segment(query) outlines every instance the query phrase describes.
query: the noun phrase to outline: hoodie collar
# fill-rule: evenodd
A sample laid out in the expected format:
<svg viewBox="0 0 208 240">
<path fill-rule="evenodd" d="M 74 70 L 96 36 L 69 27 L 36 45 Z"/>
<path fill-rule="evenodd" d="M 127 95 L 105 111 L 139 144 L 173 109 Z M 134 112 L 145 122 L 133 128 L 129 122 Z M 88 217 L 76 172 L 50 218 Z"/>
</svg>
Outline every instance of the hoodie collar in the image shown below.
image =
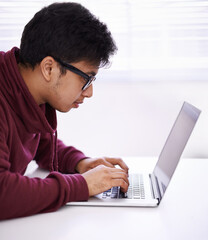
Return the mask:
<svg viewBox="0 0 208 240">
<path fill-rule="evenodd" d="M 36 103 L 28 88 L 23 79 L 19 71 L 17 61 L 19 53 L 19 49 L 15 47 L 12 50 L 5 53 L 0 51 L 0 84 L 1 86 L 0 91 L 4 96 L 9 105 L 16 114 L 17 114 L 24 124 L 27 130 L 32 133 L 55 133 L 57 126 L 56 111 L 48 104 L 44 104 L 40 106 Z"/>
</svg>

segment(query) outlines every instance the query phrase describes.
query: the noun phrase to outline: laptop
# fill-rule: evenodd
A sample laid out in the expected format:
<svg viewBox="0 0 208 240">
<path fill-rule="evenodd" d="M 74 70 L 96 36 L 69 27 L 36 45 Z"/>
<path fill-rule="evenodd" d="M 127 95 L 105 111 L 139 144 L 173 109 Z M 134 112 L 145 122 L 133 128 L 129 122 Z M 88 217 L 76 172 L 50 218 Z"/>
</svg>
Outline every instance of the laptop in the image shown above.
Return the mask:
<svg viewBox="0 0 208 240">
<path fill-rule="evenodd" d="M 171 130 L 152 173 L 138 173 L 130 174 L 129 177 L 130 184 L 128 190 L 125 194 L 120 191 L 120 187 L 114 187 L 105 192 L 92 197 L 88 201 L 78 202 L 72 202 L 68 203 L 69 205 L 80 206 L 116 206 L 149 207 L 155 207 L 159 205 L 166 191 L 172 177 L 179 162 L 180 158 L 192 132 L 201 112 L 201 111 L 192 105 L 186 102 L 184 102 Z"/>
</svg>

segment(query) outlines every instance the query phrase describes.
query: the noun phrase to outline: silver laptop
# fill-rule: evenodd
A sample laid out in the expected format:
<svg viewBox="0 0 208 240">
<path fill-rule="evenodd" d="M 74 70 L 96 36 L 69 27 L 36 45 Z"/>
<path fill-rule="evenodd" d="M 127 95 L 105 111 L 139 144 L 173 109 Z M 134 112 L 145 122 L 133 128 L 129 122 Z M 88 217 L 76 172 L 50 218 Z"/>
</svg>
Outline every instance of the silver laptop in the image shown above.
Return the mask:
<svg viewBox="0 0 208 240">
<path fill-rule="evenodd" d="M 73 202 L 67 203 L 71 205 L 104 206 L 122 206 L 155 207 L 159 205 L 164 195 L 179 161 L 183 151 L 195 125 L 201 112 L 201 111 L 192 105 L 186 102 L 185 101 L 173 126 L 169 135 L 162 150 L 156 165 L 153 172 L 144 174 L 140 173 L 130 174 L 129 179 L 130 183 L 127 194 L 125 194 L 120 191 L 120 187 L 114 187 L 105 192 L 90 198 L 88 201 L 78 202 Z"/>
</svg>

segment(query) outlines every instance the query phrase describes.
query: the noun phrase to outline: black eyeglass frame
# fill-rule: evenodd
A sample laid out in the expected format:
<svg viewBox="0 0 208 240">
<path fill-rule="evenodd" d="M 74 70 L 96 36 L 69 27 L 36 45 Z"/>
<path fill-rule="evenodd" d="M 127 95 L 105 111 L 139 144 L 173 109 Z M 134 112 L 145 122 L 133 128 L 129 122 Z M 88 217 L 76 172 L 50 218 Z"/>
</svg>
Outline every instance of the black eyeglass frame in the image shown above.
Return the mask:
<svg viewBox="0 0 208 240">
<path fill-rule="evenodd" d="M 67 63 L 63 61 L 58 58 L 53 57 L 55 60 L 56 61 L 61 65 L 72 72 L 75 73 L 80 76 L 83 77 L 86 82 L 86 84 L 82 87 L 82 91 L 86 90 L 92 83 L 94 80 L 95 82 L 96 77 L 94 76 L 90 76 L 83 72 L 77 68 L 73 66 L 72 65 Z"/>
</svg>

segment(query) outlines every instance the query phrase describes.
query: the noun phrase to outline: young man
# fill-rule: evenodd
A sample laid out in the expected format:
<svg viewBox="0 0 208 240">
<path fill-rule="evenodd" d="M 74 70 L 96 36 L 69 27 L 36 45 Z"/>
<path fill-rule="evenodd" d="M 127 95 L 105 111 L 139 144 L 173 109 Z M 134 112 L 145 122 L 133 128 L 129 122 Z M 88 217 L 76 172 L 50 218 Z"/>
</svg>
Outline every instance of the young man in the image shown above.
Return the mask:
<svg viewBox="0 0 208 240">
<path fill-rule="evenodd" d="M 102 23 L 86 9 L 78 3 L 56 3 L 44 8 L 36 14 L 26 26 L 22 36 L 20 49 L 15 48 L 7 52 L 0 52 L 0 165 L 0 219 L 5 219 L 31 215 L 33 214 L 54 211 L 70 201 L 85 201 L 91 196 L 102 192 L 114 186 L 120 186 L 125 193 L 128 187 L 128 167 L 120 158 L 100 158 L 92 159 L 87 157 L 80 151 L 72 147 L 65 146 L 57 137 L 56 127 L 57 127 L 55 110 L 66 112 L 73 108 L 77 108 L 87 98 L 91 97 L 93 93 L 92 81 L 94 80 L 100 66 L 108 65 L 109 57 L 115 53 L 116 47 L 110 33 L 105 24 Z M 34 159 L 40 167 L 52 171 L 45 179 L 31 178 L 24 176 L 25 171 L 29 162 Z M 119 164 L 120 168 L 114 166 Z"/>
</svg>

